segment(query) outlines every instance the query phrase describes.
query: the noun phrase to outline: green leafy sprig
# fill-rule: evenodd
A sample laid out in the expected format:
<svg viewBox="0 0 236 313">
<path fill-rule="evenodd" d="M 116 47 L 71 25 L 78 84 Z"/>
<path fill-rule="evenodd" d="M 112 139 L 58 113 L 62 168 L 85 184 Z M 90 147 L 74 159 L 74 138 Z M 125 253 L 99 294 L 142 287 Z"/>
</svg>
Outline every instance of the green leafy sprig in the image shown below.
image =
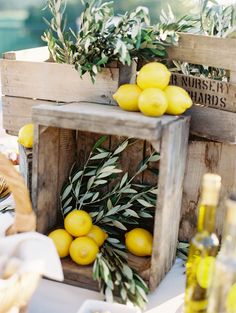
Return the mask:
<svg viewBox="0 0 236 313">
<path fill-rule="evenodd" d="M 113 245 L 119 243 L 117 239 L 110 238 L 110 242 L 105 243 L 97 257 L 93 267 L 93 278 L 98 281 L 100 289 L 105 295 L 107 301 L 112 302 L 114 301 L 114 294 L 117 292 L 120 296 L 120 302 L 127 304 L 131 303 L 136 306 L 144 308 L 147 302 L 147 294 L 149 290 L 146 284 L 136 271 L 128 266 L 127 260 L 127 256 L 119 249 Z"/>
<path fill-rule="evenodd" d="M 61 210 L 64 217 L 71 211 L 75 209 L 81 209 L 85 210 L 92 216 L 94 224 L 98 225 L 107 232 L 109 236 L 97 257 L 93 269 L 93 278 L 98 281 L 101 290 L 108 301 L 113 300 L 116 292 L 122 303 L 127 303 L 131 302 L 136 305 L 143 307 L 147 301 L 147 296 L 148 288 L 146 284 L 138 274 L 128 264 L 126 249 L 122 243 L 125 237 L 125 232 L 134 225 L 139 226 L 145 221 L 147 224 L 153 221 L 154 207 L 156 206 L 157 192 L 157 187 L 150 186 L 142 184 L 136 184 L 134 180 L 136 176 L 141 174 L 148 169 L 149 163 L 158 161 L 161 157 L 156 152 L 152 153 L 141 162 L 137 169 L 136 173 L 130 178 L 127 172 L 122 175 L 119 161 L 123 151 L 135 142 L 133 139 L 121 141 L 113 151 L 106 150 L 103 146 L 108 137 L 105 136 L 100 138 L 94 146 L 83 167 L 73 166 L 68 180 L 62 190 L 60 199 L 61 201 Z M 118 175 L 121 175 L 118 180 Z"/>
<path fill-rule="evenodd" d="M 160 158 L 159 154 L 153 153 L 142 161 L 137 171 L 133 177 L 129 177 L 128 173 L 124 173 L 120 180 L 116 182 L 117 175 L 123 171 L 120 168 L 119 159 L 122 152 L 128 147 L 129 141 L 125 140 L 118 145 L 114 151 L 109 151 L 102 147 L 102 145 L 108 137 L 104 136 L 98 141 L 93 148 L 83 168 L 80 168 L 74 165 L 70 173 L 68 181 L 62 189 L 60 200 L 61 204 L 61 210 L 64 217 L 71 211 L 75 209 L 86 209 L 92 217 L 94 223 L 104 228 L 108 233 L 112 232 L 116 229 L 126 231 L 130 225 L 138 225 L 140 218 L 151 218 L 153 215 L 151 208 L 156 207 L 157 187 L 134 183 L 134 178 L 144 172 L 148 167 L 149 162 L 157 162 Z M 111 188 L 107 188 L 112 181 L 117 183 Z"/>
<path fill-rule="evenodd" d="M 155 25 L 151 25 L 150 17 L 148 8 L 142 6 L 138 7 L 132 12 L 127 12 L 122 15 L 116 16 L 113 9 L 113 1 L 103 2 L 98 0 L 84 1 L 84 11 L 81 15 L 80 20 L 80 24 L 78 34 L 71 30 L 66 31 L 65 20 L 65 0 L 48 0 L 48 7 L 52 14 L 52 19 L 48 22 L 49 30 L 44 33 L 43 40 L 47 43 L 53 59 L 57 62 L 74 64 L 81 76 L 88 72 L 94 82 L 96 76 L 105 66 L 113 61 L 118 61 L 122 64 L 130 65 L 133 59 L 138 58 L 142 60 L 149 61 L 157 58 L 162 59 L 167 57 L 167 47 L 178 43 L 178 36 L 177 31 L 185 31 L 193 26 L 190 18 L 184 17 L 178 21 L 171 20 L 170 23 L 167 18 L 163 18 L 161 23 Z"/>
</svg>

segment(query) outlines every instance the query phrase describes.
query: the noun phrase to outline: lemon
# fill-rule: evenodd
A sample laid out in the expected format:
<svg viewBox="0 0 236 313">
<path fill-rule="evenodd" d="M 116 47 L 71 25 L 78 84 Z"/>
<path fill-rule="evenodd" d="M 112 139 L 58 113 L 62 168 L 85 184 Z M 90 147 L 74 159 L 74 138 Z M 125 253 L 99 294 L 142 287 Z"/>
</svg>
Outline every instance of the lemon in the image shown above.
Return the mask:
<svg viewBox="0 0 236 313">
<path fill-rule="evenodd" d="M 226 298 L 226 304 L 227 312 L 230 313 L 235 313 L 236 311 L 236 283 L 234 284 L 233 284 L 229 290 L 229 291 Z"/>
<path fill-rule="evenodd" d="M 165 93 L 161 90 L 157 88 L 149 88 L 144 90 L 141 94 L 139 98 L 139 108 L 141 112 L 145 115 L 155 117 L 162 116 L 166 111 L 168 104 L 168 102 Z"/>
<path fill-rule="evenodd" d="M 92 226 L 92 219 L 90 215 L 86 212 L 82 210 L 74 210 L 67 215 L 64 221 L 64 225 L 67 232 L 71 234 L 72 236 L 77 237 L 87 235 L 90 230 Z"/>
<path fill-rule="evenodd" d="M 92 225 L 92 227 L 87 235 L 87 236 L 95 241 L 99 248 L 100 247 L 101 247 L 108 236 L 101 228 L 96 225 Z"/>
<path fill-rule="evenodd" d="M 128 250 L 133 254 L 137 256 L 150 256 L 152 253 L 152 247 L 153 239 L 152 234 L 148 231 L 144 229 L 140 228 L 136 228 L 126 233 L 125 238 L 125 243 Z"/>
<path fill-rule="evenodd" d="M 191 311 L 192 310 L 194 312 L 206 311 L 208 305 L 208 301 L 205 299 L 206 300 L 201 300 L 197 301 L 191 300 L 187 303 Z"/>
<path fill-rule="evenodd" d="M 137 82 L 138 86 L 142 89 L 153 88 L 165 89 L 168 85 L 170 81 L 171 73 L 166 66 L 161 63 L 157 62 L 152 62 L 143 66 L 139 72 L 137 78 Z"/>
<path fill-rule="evenodd" d="M 33 124 L 27 124 L 20 128 L 18 136 L 18 142 L 23 146 L 26 148 L 32 148 L 33 146 L 34 128 Z"/>
<path fill-rule="evenodd" d="M 198 284 L 203 288 L 206 289 L 210 287 L 214 271 L 215 265 L 215 258 L 211 256 L 208 256 L 201 259 L 197 267 L 196 276 Z"/>
<path fill-rule="evenodd" d="M 73 240 L 73 238 L 66 230 L 62 229 L 58 229 L 53 231 L 47 236 L 52 239 L 54 243 L 58 253 L 61 258 L 63 258 L 69 255 L 69 248 Z"/>
<path fill-rule="evenodd" d="M 138 100 L 140 95 L 142 91 L 137 85 L 133 84 L 125 84 L 121 86 L 120 86 L 116 93 L 113 96 L 114 99 L 123 110 L 132 111 L 139 111 L 138 104 Z"/>
<path fill-rule="evenodd" d="M 183 113 L 189 108 L 193 105 L 192 100 L 189 95 L 183 88 L 176 86 L 169 86 L 165 89 L 165 93 L 168 101 L 168 107 L 166 113 L 173 115 L 179 115 Z"/>
<path fill-rule="evenodd" d="M 70 249 L 70 255 L 73 261 L 78 264 L 81 265 L 88 265 L 94 262 L 99 251 L 99 249 L 97 245 L 94 240 L 88 237 L 79 237 L 74 240 L 71 244 Z"/>
</svg>

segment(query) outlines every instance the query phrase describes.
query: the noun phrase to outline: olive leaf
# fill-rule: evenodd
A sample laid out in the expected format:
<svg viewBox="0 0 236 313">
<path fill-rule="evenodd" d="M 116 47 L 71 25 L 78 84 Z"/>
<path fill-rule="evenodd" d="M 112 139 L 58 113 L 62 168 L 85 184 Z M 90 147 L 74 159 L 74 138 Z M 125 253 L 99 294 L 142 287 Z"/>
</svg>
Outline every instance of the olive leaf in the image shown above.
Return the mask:
<svg viewBox="0 0 236 313">
<path fill-rule="evenodd" d="M 195 25 L 195 21 L 188 17 L 184 17 L 178 21 L 174 21 L 170 8 L 168 14 L 163 14 L 161 22 L 155 25 L 151 25 L 149 10 L 145 6 L 140 6 L 133 10 L 122 15 L 116 16 L 113 7 L 113 1 L 106 2 L 102 3 L 100 0 L 84 1 L 84 10 L 80 17 L 79 31 L 77 33 L 71 30 L 66 30 L 66 0 L 48 0 L 48 7 L 52 16 L 51 20 L 46 22 L 49 28 L 45 32 L 42 38 L 47 44 L 50 52 L 55 61 L 61 63 L 69 63 L 74 65 L 76 69 L 82 77 L 85 73 L 89 73 L 93 82 L 97 74 L 107 65 L 113 61 L 117 61 L 125 65 L 130 65 L 133 59 L 139 59 L 149 61 L 155 59 L 165 59 L 167 56 L 167 47 L 173 45 L 177 44 L 179 37 L 177 32 L 191 30 Z"/>
</svg>

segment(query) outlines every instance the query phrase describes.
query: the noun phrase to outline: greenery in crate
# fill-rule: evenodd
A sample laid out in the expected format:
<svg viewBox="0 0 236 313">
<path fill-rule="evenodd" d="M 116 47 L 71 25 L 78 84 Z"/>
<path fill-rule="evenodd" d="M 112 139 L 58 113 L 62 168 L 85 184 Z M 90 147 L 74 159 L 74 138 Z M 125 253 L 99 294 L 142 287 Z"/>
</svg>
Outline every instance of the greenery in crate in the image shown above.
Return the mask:
<svg viewBox="0 0 236 313">
<path fill-rule="evenodd" d="M 151 25 L 150 17 L 148 8 L 144 7 L 137 7 L 133 12 L 127 12 L 123 15 L 115 16 L 113 8 L 113 1 L 103 2 L 98 0 L 84 1 L 84 11 L 80 17 L 80 24 L 78 34 L 70 29 L 66 31 L 66 23 L 65 19 L 66 3 L 64 0 L 48 0 L 48 6 L 52 14 L 52 19 L 47 22 L 49 29 L 44 33 L 43 40 L 47 42 L 51 55 L 56 62 L 74 64 L 81 76 L 88 72 L 94 82 L 96 75 L 102 68 L 113 61 L 119 61 L 120 63 L 130 65 L 133 58 L 137 58 L 149 61 L 157 58 L 162 59 L 167 57 L 167 47 L 178 43 L 178 36 L 177 31 L 187 31 L 192 28 L 195 22 L 191 17 L 186 16 L 174 22 L 164 19 L 156 25 Z"/>
<path fill-rule="evenodd" d="M 198 34 L 202 34 L 206 36 L 212 36 L 225 38 L 228 37 L 234 37 L 236 30 L 236 5 L 225 5 L 219 4 L 218 0 L 202 0 L 201 2 L 199 15 L 195 17 L 196 22 L 195 27 L 192 31 Z M 218 80 L 228 81 L 229 75 L 226 70 L 209 66 L 201 65 L 190 64 L 186 62 L 182 62 L 174 61 L 175 69 L 176 70 L 186 75 L 191 75 L 210 78 Z"/>
<path fill-rule="evenodd" d="M 131 269 L 128 264 L 126 250 L 123 244 L 125 232 L 131 228 L 142 226 L 143 224 L 152 226 L 153 220 L 153 209 L 156 205 L 157 191 L 157 187 L 140 184 L 135 183 L 134 178 L 149 169 L 149 163 L 159 161 L 159 155 L 155 152 L 144 159 L 140 164 L 134 176 L 130 177 L 127 173 L 122 173 L 119 161 L 122 153 L 128 146 L 133 144 L 135 140 L 124 140 L 112 151 L 107 150 L 102 145 L 108 137 L 102 137 L 94 146 L 84 166 L 82 167 L 73 166 L 70 173 L 69 178 L 62 190 L 61 195 L 61 210 L 64 217 L 71 211 L 75 209 L 82 209 L 88 212 L 93 218 L 93 223 L 99 226 L 108 233 L 109 236 L 99 253 L 94 264 L 93 271 L 93 278 L 98 281 L 100 288 L 108 301 L 113 300 L 115 289 L 119 294 L 120 298 L 123 303 L 131 302 L 143 308 L 147 300 L 146 296 L 148 289 L 146 284 L 134 269 Z M 122 175 L 120 179 L 116 179 L 118 174 Z"/>
</svg>

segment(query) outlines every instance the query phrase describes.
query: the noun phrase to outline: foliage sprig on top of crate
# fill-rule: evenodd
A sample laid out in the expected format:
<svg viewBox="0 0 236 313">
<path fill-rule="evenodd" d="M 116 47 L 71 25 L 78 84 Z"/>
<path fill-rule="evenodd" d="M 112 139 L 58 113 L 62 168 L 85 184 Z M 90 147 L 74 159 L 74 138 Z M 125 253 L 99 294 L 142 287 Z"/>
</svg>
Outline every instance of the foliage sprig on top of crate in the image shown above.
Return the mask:
<svg viewBox="0 0 236 313">
<path fill-rule="evenodd" d="M 157 186 L 150 186 L 143 184 L 138 184 L 134 182 L 134 178 L 142 173 L 149 168 L 149 163 L 158 161 L 160 158 L 159 154 L 155 152 L 145 158 L 140 164 L 134 176 L 129 177 L 128 173 L 124 173 L 121 178 L 117 180 L 117 174 L 121 173 L 119 161 L 122 153 L 128 146 L 133 144 L 134 140 L 125 140 L 119 143 L 117 147 L 112 151 L 103 148 L 102 144 L 107 140 L 106 136 L 100 138 L 94 146 L 85 164 L 82 168 L 74 165 L 71 170 L 69 177 L 62 190 L 60 199 L 61 205 L 61 210 L 64 217 L 71 211 L 75 209 L 82 209 L 88 212 L 93 219 L 93 223 L 99 226 L 106 231 L 109 236 L 96 258 L 93 268 L 93 277 L 99 284 L 99 286 L 108 301 L 113 301 L 115 289 L 117 291 L 122 303 L 127 303 L 131 302 L 137 306 L 144 307 L 147 300 L 148 287 L 138 273 L 128 265 L 126 249 L 123 243 L 126 231 L 133 227 L 140 227 L 144 224 L 144 219 L 151 225 L 154 213 L 153 209 L 156 205 L 157 193 Z M 111 187 L 108 186 L 112 183 Z"/>
<path fill-rule="evenodd" d="M 44 33 L 43 40 L 47 42 L 51 55 L 56 62 L 74 64 L 81 76 L 88 72 L 94 82 L 97 73 L 101 71 L 105 66 L 113 61 L 118 61 L 125 65 L 130 65 L 133 58 L 137 58 L 149 61 L 157 58 L 162 59 L 167 57 L 167 46 L 176 45 L 179 37 L 176 31 L 186 31 L 193 27 L 194 22 L 191 18 L 186 16 L 175 22 L 169 22 L 165 20 L 155 25 L 151 25 L 151 22 L 148 8 L 141 6 L 131 12 L 127 12 L 123 15 L 116 16 L 113 9 L 113 1 L 103 3 L 99 0 L 83 1 L 84 5 L 84 11 L 80 18 L 79 32 L 75 33 L 72 29 L 66 30 L 65 14 L 66 8 L 66 0 L 48 0 L 48 6 L 52 14 L 52 19 L 47 22 L 49 29 Z"/>
</svg>

